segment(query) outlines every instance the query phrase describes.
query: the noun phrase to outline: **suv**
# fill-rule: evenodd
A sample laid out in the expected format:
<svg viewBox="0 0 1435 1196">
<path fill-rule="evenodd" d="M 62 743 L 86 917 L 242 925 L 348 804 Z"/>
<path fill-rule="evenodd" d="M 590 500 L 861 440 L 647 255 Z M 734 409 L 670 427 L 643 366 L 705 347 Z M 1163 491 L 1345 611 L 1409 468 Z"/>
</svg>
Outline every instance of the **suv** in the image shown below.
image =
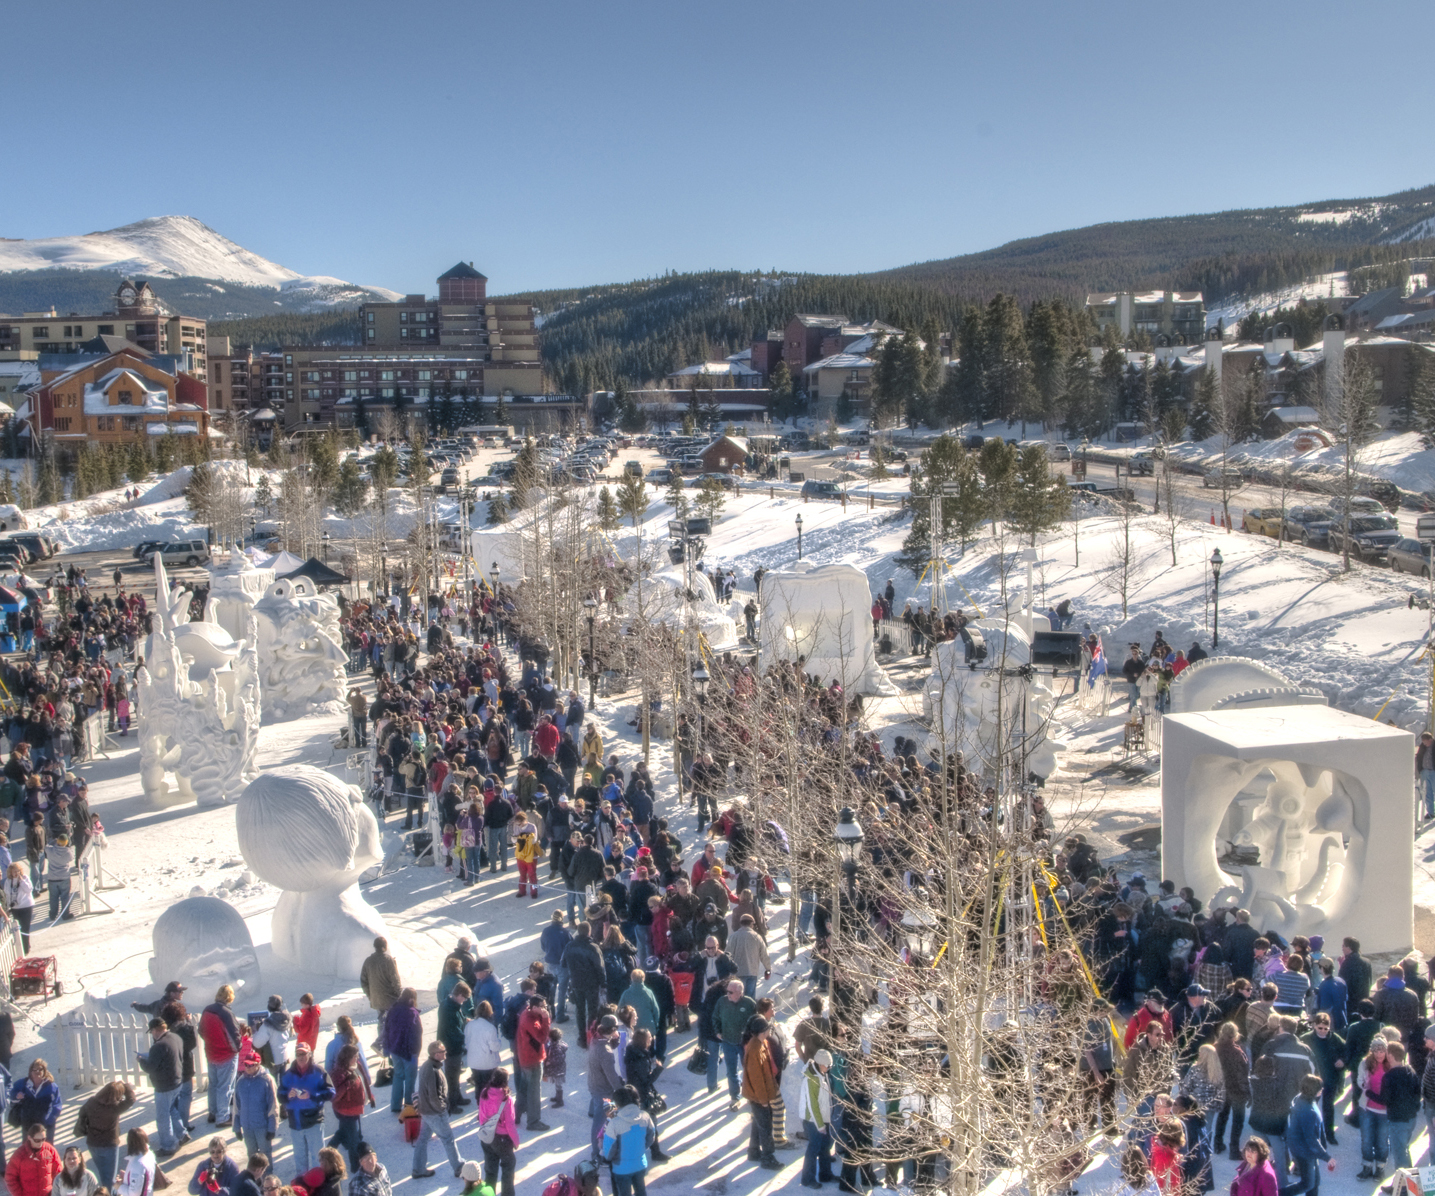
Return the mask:
<svg viewBox="0 0 1435 1196">
<path fill-rule="evenodd" d="M 209 548 L 203 539 L 169 542 L 148 550 L 142 558 L 147 564 L 151 564 L 157 553 L 166 565 L 180 564 L 191 567 L 207 563 L 210 558 Z"/>
<path fill-rule="evenodd" d="M 1154 472 L 1156 458 L 1149 452 L 1137 452 L 1130 457 L 1128 463 L 1128 474 L 1133 476 L 1137 475 L 1152 476 Z"/>
<path fill-rule="evenodd" d="M 46 559 L 54 555 L 56 550 L 54 543 L 38 532 L 26 531 L 16 531 L 5 537 L 6 541 L 20 545 L 29 552 L 33 560 L 39 560 Z"/>
<path fill-rule="evenodd" d="M 626 475 L 630 475 L 641 478 L 643 475 L 643 470 L 642 463 L 637 460 L 629 460 L 624 463 L 623 472 Z"/>
<path fill-rule="evenodd" d="M 804 497 L 819 498 L 842 498 L 842 488 L 837 482 L 813 479 L 809 479 L 803 482 L 801 493 Z"/>
<path fill-rule="evenodd" d="M 652 484 L 666 484 L 671 482 L 673 477 L 673 471 L 668 468 L 653 468 L 648 471 L 646 477 L 646 481 Z"/>
<path fill-rule="evenodd" d="M 1306 547 L 1316 547 L 1326 545 L 1333 516 L 1329 510 L 1323 507 L 1302 505 L 1289 508 L 1286 513 L 1286 537 L 1293 542 L 1299 542 Z"/>
<path fill-rule="evenodd" d="M 1365 514 L 1351 517 L 1349 523 L 1350 551 L 1360 559 L 1368 563 L 1376 563 L 1384 560 L 1390 550 L 1401 538 L 1397 521 L 1393 516 L 1383 512 L 1379 515 Z M 1345 530 L 1340 520 L 1331 525 L 1328 537 L 1330 549 L 1335 552 L 1343 552 Z"/>
</svg>

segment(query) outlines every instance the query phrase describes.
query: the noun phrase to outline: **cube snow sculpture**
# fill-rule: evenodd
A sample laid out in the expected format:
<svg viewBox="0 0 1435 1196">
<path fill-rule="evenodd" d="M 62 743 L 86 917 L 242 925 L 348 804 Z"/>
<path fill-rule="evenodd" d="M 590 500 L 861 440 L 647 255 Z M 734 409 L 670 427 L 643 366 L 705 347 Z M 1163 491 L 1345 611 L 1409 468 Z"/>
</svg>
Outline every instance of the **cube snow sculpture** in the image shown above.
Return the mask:
<svg viewBox="0 0 1435 1196">
<path fill-rule="evenodd" d="M 1170 715 L 1163 720 L 1162 771 L 1162 876 L 1192 889 L 1214 909 L 1223 906 L 1249 908 L 1256 929 L 1273 929 L 1288 939 L 1295 934 L 1357 937 L 1367 953 L 1407 950 L 1412 943 L 1412 766 L 1414 739 L 1408 732 L 1317 704 Z M 1218 832 L 1227 825 L 1230 846 L 1259 852 L 1259 862 L 1223 869 L 1218 858 Z M 1242 807 L 1236 820 L 1228 817 L 1233 803 Z"/>
<path fill-rule="evenodd" d="M 837 679 L 846 692 L 892 696 L 898 692 L 876 661 L 870 615 L 872 596 L 866 575 L 855 566 L 840 564 L 782 572 L 766 572 L 761 583 L 760 667 L 765 670 L 770 664 L 804 659 L 804 671 L 825 684 Z"/>
</svg>

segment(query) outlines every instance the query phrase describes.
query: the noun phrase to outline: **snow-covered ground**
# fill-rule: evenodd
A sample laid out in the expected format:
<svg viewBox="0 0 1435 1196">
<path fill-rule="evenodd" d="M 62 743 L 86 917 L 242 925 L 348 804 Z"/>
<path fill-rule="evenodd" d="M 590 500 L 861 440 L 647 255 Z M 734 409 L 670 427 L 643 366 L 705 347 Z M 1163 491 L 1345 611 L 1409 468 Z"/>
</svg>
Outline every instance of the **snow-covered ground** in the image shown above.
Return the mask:
<svg viewBox="0 0 1435 1196">
<path fill-rule="evenodd" d="M 1221 651 L 1259 658 L 1303 684 L 1319 686 L 1337 707 L 1417 730 L 1430 703 L 1429 612 L 1408 607 L 1409 586 L 1371 569 L 1341 575 L 1334 557 L 1185 520 L 1177 525 L 1174 564 L 1167 521 L 1144 515 L 1134 523 L 1135 560 L 1124 619 L 1111 568 L 1119 522 L 1098 514 L 1038 539 L 1034 578 L 1037 608 L 1072 598 L 1078 628 L 1089 623 L 1117 655 L 1128 640 L 1149 644 L 1158 628 L 1176 646 L 1210 645 L 1208 557 L 1217 546 L 1225 559 L 1220 595 Z M 37 931 L 35 951 L 56 954 L 67 993 L 47 1006 L 27 999 L 17 1042 L 17 1066 L 54 1048 L 52 1021 L 88 1000 L 119 1008 L 158 991 L 147 973 L 150 928 L 161 911 L 191 892 L 225 890 L 247 921 L 263 966 L 262 989 L 239 1000 L 246 1009 L 276 991 L 293 1007 L 300 992 L 312 991 L 324 1010 L 322 1043 L 340 1012 L 354 1015 L 365 1043 L 371 1038 L 372 1018 L 358 989 L 278 964 L 270 948 L 269 918 L 277 893 L 264 885 L 234 886 L 243 868 L 231 809 L 149 809 L 139 790 L 134 739 L 125 739 L 109 758 L 84 767 L 92 800 L 110 835 L 106 864 L 126 885 L 102 894 L 116 911 Z M 442 869 L 404 866 L 367 885 L 366 895 L 387 920 L 405 981 L 419 988 L 428 1033 L 442 958 L 462 933 L 478 938 L 510 991 L 538 952 L 537 936 L 559 896 L 549 887 L 538 900 L 516 898 L 516 875 L 485 876 L 475 888 L 460 889 Z M 899 609 L 908 596 L 927 604 L 932 590 L 893 560 L 910 525 L 900 507 L 803 501 L 792 489 L 753 486 L 729 499 L 709 538 L 704 565 L 735 568 L 743 601 L 756 567 L 787 568 L 797 557 L 796 515 L 803 516 L 803 557 L 815 565 L 844 562 L 860 567 L 875 590 L 893 579 Z M 1060 831 L 1084 826 L 1122 871 L 1159 866 L 1154 856 L 1123 845 L 1119 834 L 1159 820 L 1158 760 L 1110 770 L 1124 715 L 1124 702 L 1102 715 L 1067 693 L 1057 709 L 1067 747 L 1047 788 Z M 685 1070 L 694 1035 L 671 1035 L 662 1146 L 675 1158 L 648 1175 L 652 1190 L 767 1194 L 796 1191 L 800 1158 L 788 1151 L 782 1173 L 759 1172 L 746 1162 L 747 1117 Z M 518 1192 L 533 1193 L 587 1151 L 585 1064 L 569 1022 L 570 1054 L 565 1106 L 543 1111 L 551 1131 L 520 1135 Z M 167 520 L 183 521 L 182 477 L 158 483 L 131 509 L 103 514 L 44 512 L 41 517 L 76 544 L 127 543 Z M 944 585 L 951 606 L 991 611 L 1002 599 L 998 554 L 1022 547 L 990 530 L 954 558 Z M 304 761 L 344 773 L 344 758 L 328 747 L 338 720 L 320 716 L 261 729 L 261 767 Z M 419 1196 L 452 1189 L 446 1170 L 425 1182 L 408 1181 L 410 1154 L 379 1090 L 380 1110 L 365 1115 L 363 1131 L 405 1193 Z M 759 988 L 790 1014 L 806 1003 L 806 957 L 785 962 L 786 911 L 770 906 L 774 977 Z M 627 766 L 638 758 L 633 695 L 616 695 L 596 710 L 606 744 Z M 1435 949 L 1423 936 L 1435 922 L 1435 831 L 1414 840 L 1418 947 Z M 907 688 L 869 703 L 869 718 L 886 739 L 916 732 L 920 695 Z M 677 804 L 666 744 L 653 746 L 660 806 L 692 857 L 697 847 L 691 811 Z M 1324 1183 L 1335 1196 L 1356 1192 L 1356 1135 L 1342 1133 L 1339 1170 Z M 671 509 L 654 491 L 641 534 L 649 544 L 665 540 Z M 207 1139 L 201 1101 L 196 1141 L 170 1168 L 185 1183 Z M 461 1154 L 480 1157 L 472 1113 L 458 1121 Z M 1103 1190 L 1113 1170 L 1101 1154 L 1081 1186 Z M 897 658 L 891 673 L 909 684 L 921 675 L 916 660 Z M 84 1093 L 67 1093 L 59 1140 L 67 1141 L 73 1113 Z M 637 535 L 626 521 L 612 539 L 617 552 L 629 553 Z M 1217 1183 L 1229 1182 L 1230 1163 L 1217 1162 Z M 1022 591 L 1021 568 L 1008 571 L 1008 585 Z M 278 1153 L 283 1174 L 289 1150 L 281 1135 Z M 153 1124 L 147 1101 L 135 1122 Z M 210 994 L 193 993 L 189 1005 L 200 1008 Z"/>
</svg>

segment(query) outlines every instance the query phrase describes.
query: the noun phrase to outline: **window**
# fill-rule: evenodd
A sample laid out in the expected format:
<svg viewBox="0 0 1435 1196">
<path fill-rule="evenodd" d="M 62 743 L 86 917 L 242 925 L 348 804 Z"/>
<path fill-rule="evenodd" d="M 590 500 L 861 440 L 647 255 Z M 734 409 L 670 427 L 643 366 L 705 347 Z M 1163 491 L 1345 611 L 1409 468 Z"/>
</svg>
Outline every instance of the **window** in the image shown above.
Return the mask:
<svg viewBox="0 0 1435 1196">
<path fill-rule="evenodd" d="M 136 416 L 120 416 L 122 430 L 126 432 L 137 432 L 141 430 L 142 423 L 140 418 Z"/>
<path fill-rule="evenodd" d="M 320 392 L 318 388 L 311 388 L 307 387 L 302 389 L 302 397 L 304 401 L 318 401 L 320 396 Z"/>
<path fill-rule="evenodd" d="M 284 364 L 287 366 L 293 366 L 293 354 L 286 354 L 284 360 Z"/>
<path fill-rule="evenodd" d="M 401 339 L 407 339 L 409 330 L 405 327 L 400 329 L 400 335 Z"/>
<path fill-rule="evenodd" d="M 372 325 L 374 321 L 374 312 L 367 312 L 367 322 Z"/>
<path fill-rule="evenodd" d="M 393 381 L 396 373 L 392 370 L 381 370 L 379 375 L 380 381 Z"/>
<path fill-rule="evenodd" d="M 409 318 L 409 313 L 406 311 L 400 311 L 400 323 L 407 323 Z"/>
<path fill-rule="evenodd" d="M 54 420 L 56 432 L 66 432 L 70 431 L 71 421 L 69 417 L 59 417 Z"/>
<path fill-rule="evenodd" d="M 120 390 L 118 393 L 118 403 L 125 405 L 133 405 L 133 392 L 128 390 Z"/>
<path fill-rule="evenodd" d="M 294 379 L 294 375 L 292 371 L 285 371 L 285 382 L 291 384 L 293 383 Z"/>
<path fill-rule="evenodd" d="M 214 381 L 217 383 L 222 381 L 223 362 L 215 362 L 214 367 Z"/>
<path fill-rule="evenodd" d="M 103 432 L 111 432 L 115 430 L 115 416 L 100 416 L 97 420 L 97 430 Z"/>
<path fill-rule="evenodd" d="M 371 327 L 368 330 L 368 339 L 374 340 L 376 335 L 376 330 Z"/>
<path fill-rule="evenodd" d="M 426 322 L 427 318 L 427 313 L 423 312 L 417 312 L 413 314 L 413 319 L 415 322 L 422 323 Z"/>
<path fill-rule="evenodd" d="M 353 382 L 358 380 L 358 371 L 352 370 L 345 370 L 343 373 L 343 380 L 346 382 Z M 367 371 L 365 375 L 367 378 Z"/>
<path fill-rule="evenodd" d="M 380 390 L 381 397 L 391 399 L 395 397 L 395 387 L 385 387 Z"/>
<path fill-rule="evenodd" d="M 47 339 L 49 336 L 49 331 L 47 326 L 35 326 L 32 331 L 32 337 L 35 339 Z"/>
<path fill-rule="evenodd" d="M 456 370 L 452 372 L 454 380 L 462 381 L 467 380 L 469 375 L 467 370 Z"/>
<path fill-rule="evenodd" d="M 305 371 L 304 374 L 303 380 L 307 382 L 316 382 L 320 380 L 318 371 Z"/>
<path fill-rule="evenodd" d="M 215 395 L 215 405 L 222 408 L 224 404 L 223 390 L 216 390 Z"/>
<path fill-rule="evenodd" d="M 417 374 L 418 381 L 428 381 L 431 377 L 431 371 L 425 370 L 419 370 Z"/>
</svg>

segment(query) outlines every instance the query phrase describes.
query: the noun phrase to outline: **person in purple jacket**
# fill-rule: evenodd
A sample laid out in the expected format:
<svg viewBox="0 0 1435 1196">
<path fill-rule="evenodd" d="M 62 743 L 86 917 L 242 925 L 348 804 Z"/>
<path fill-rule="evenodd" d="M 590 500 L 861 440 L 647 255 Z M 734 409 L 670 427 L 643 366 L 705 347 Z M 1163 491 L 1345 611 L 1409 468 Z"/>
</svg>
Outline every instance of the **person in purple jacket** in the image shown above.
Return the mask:
<svg viewBox="0 0 1435 1196">
<path fill-rule="evenodd" d="M 417 991 L 411 987 L 403 989 L 396 1004 L 392 1007 L 386 1016 L 383 1031 L 383 1047 L 391 1062 L 394 1072 L 390 1093 L 391 1112 L 398 1114 L 404 1105 L 412 1101 L 419 1067 L 419 1055 L 422 1047 L 423 1033 L 420 1013 L 417 1009 Z"/>
</svg>

